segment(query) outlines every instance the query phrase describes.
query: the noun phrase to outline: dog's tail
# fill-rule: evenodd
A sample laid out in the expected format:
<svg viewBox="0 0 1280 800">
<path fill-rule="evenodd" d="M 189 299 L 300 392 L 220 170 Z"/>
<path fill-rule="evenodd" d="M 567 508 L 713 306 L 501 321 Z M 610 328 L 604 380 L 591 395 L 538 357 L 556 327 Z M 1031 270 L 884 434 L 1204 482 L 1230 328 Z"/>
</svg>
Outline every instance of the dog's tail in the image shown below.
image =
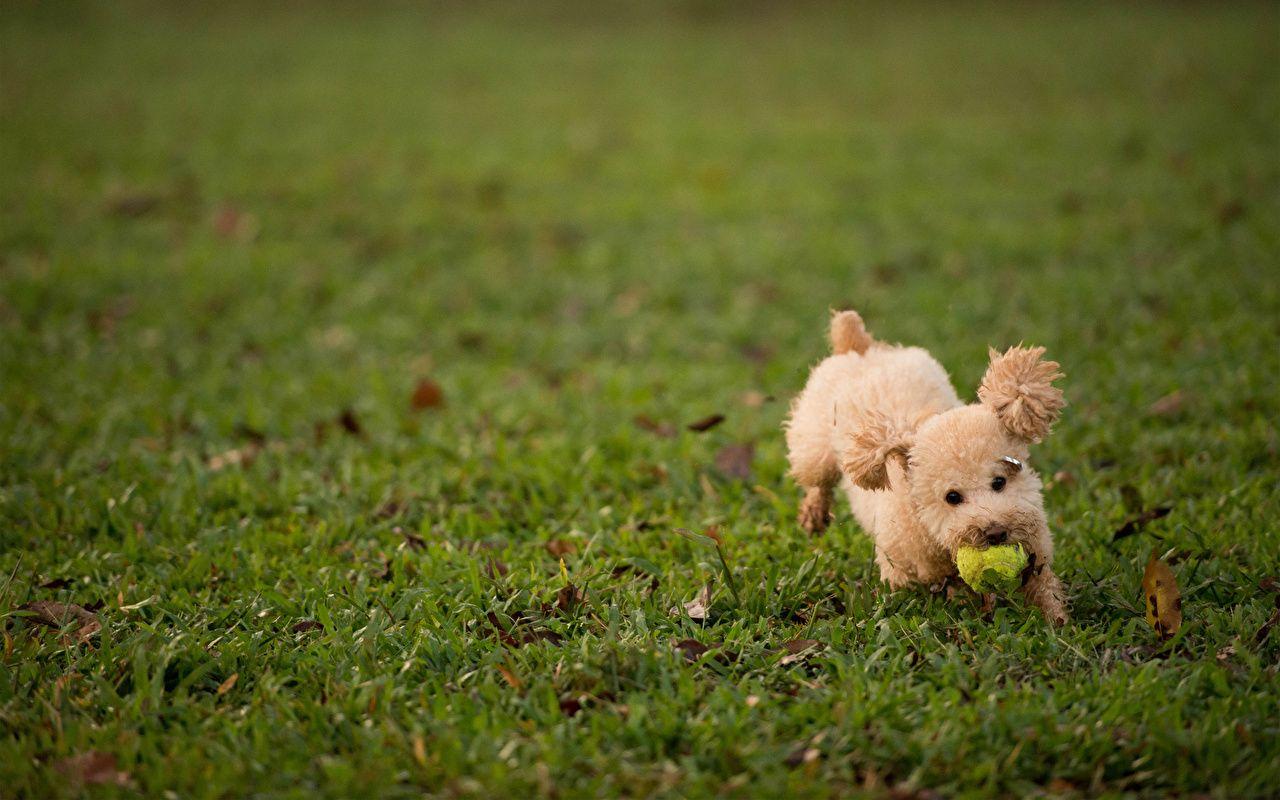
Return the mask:
<svg viewBox="0 0 1280 800">
<path fill-rule="evenodd" d="M 864 353 L 872 343 L 873 339 L 867 331 L 861 317 L 856 311 L 850 310 L 832 311 L 829 334 L 833 354 L 842 354 L 850 352 Z"/>
</svg>

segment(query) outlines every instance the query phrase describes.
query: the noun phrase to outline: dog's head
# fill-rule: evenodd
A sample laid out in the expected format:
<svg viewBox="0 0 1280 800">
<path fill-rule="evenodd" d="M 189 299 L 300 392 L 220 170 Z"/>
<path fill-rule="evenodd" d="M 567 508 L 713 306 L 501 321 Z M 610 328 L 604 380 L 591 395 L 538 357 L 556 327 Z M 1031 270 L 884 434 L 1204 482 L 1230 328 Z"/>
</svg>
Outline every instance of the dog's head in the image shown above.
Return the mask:
<svg viewBox="0 0 1280 800">
<path fill-rule="evenodd" d="M 866 489 L 888 489 L 903 492 L 936 543 L 953 556 L 959 547 L 1019 542 L 1034 554 L 1034 543 L 1045 540 L 1047 530 L 1039 478 L 1028 462 L 1028 446 L 1046 437 L 1064 405 L 1062 392 L 1051 383 L 1061 376 L 1056 362 L 1042 360 L 1044 349 L 1015 347 L 1002 354 L 991 351 L 991 362 L 978 393 L 980 402 L 929 416 L 915 428 L 879 414 L 865 416 L 854 425 L 842 453 L 842 468 L 856 484 Z"/>
</svg>

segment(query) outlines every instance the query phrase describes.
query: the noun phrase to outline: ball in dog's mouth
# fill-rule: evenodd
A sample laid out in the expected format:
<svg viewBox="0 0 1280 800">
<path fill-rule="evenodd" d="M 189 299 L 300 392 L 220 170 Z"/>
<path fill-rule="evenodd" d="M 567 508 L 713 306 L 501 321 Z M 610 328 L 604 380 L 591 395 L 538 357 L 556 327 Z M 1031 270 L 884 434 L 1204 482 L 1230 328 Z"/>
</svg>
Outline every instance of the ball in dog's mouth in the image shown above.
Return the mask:
<svg viewBox="0 0 1280 800">
<path fill-rule="evenodd" d="M 1021 574 L 1028 564 L 1027 552 L 1018 544 L 1006 544 L 980 548 L 961 546 L 956 553 L 956 564 L 960 577 L 974 590 L 981 593 L 990 592 L 1008 593 L 1021 586 Z"/>
</svg>

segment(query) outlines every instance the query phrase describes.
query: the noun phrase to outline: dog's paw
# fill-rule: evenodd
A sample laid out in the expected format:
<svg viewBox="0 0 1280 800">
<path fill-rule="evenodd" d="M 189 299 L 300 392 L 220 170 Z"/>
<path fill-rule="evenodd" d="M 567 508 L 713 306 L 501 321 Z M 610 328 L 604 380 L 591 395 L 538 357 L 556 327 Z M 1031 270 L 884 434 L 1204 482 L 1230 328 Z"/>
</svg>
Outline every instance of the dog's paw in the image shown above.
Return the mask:
<svg viewBox="0 0 1280 800">
<path fill-rule="evenodd" d="M 829 494 L 819 489 L 810 489 L 801 503 L 798 515 L 798 522 L 803 529 L 812 534 L 820 533 L 826 530 L 831 521 L 830 501 Z"/>
</svg>

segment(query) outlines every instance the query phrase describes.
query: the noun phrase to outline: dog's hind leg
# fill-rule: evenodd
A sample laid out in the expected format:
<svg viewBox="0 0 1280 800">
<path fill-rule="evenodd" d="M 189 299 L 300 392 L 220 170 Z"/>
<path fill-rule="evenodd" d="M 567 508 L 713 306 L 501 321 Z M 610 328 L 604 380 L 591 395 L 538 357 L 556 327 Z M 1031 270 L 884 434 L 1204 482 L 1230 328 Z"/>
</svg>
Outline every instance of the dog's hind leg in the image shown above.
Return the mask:
<svg viewBox="0 0 1280 800">
<path fill-rule="evenodd" d="M 806 530 L 813 534 L 825 530 L 830 521 L 834 489 L 840 478 L 839 467 L 831 443 L 831 426 L 829 421 L 813 413 L 805 413 L 802 404 L 798 404 L 786 431 L 790 474 L 805 492 L 799 508 L 798 522 Z"/>
</svg>

